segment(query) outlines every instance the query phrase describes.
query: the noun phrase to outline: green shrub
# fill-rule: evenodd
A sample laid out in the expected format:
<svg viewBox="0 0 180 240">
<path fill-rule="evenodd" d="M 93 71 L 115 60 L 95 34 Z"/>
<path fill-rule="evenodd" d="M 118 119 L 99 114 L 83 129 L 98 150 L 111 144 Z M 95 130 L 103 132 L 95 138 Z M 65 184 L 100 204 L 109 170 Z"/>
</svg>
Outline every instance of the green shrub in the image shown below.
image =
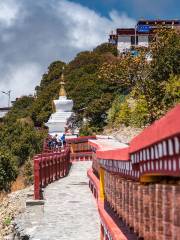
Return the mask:
<svg viewBox="0 0 180 240">
<path fill-rule="evenodd" d="M 129 126 L 131 117 L 131 110 L 127 101 L 126 101 L 120 105 L 120 110 L 118 115 L 116 119 L 116 123 L 119 124 L 124 124 L 125 126 Z"/>
<path fill-rule="evenodd" d="M 25 183 L 28 185 L 33 184 L 33 163 L 31 159 L 29 158 L 27 162 L 25 163 L 24 170 Z"/>
<path fill-rule="evenodd" d="M 9 226 L 11 224 L 11 220 L 12 220 L 10 217 L 6 217 L 3 222 L 4 227 L 5 226 Z"/>
<path fill-rule="evenodd" d="M 148 124 L 149 120 L 149 116 L 148 105 L 144 97 L 143 96 L 135 102 L 135 105 L 132 111 L 131 110 L 131 114 L 130 125 L 132 125 L 136 127 L 142 127 Z"/>
<path fill-rule="evenodd" d="M 92 136 L 96 134 L 99 130 L 98 128 L 92 127 L 88 124 L 84 124 L 80 129 L 79 134 L 81 136 Z"/>
<path fill-rule="evenodd" d="M 29 156 L 31 157 L 35 154 L 41 151 L 43 143 L 43 140 L 46 135 L 46 131 L 37 131 L 33 126 L 26 123 L 20 124 L 22 123 L 18 122 L 11 126 L 13 127 L 11 131 L 8 129 L 7 133 L 4 133 L 5 137 L 3 141 L 2 142 L 2 146 L 8 146 L 12 153 L 16 156 L 17 156 L 18 166 L 20 166 L 24 164 L 27 160 Z"/>
<path fill-rule="evenodd" d="M 115 56 L 119 55 L 118 54 L 117 47 L 109 43 L 104 43 L 96 47 L 93 51 L 100 54 L 111 53 Z"/>
<path fill-rule="evenodd" d="M 0 126 L 0 144 L 1 148 L 0 155 L 0 190 L 4 190 L 6 191 L 10 190 L 11 182 L 15 180 L 17 175 L 17 168 L 23 165 L 30 157 L 32 158 L 34 154 L 39 153 L 42 149 L 43 141 L 47 134 L 46 130 L 40 131 L 34 128 L 31 123 L 24 121 L 18 121 L 10 125 L 6 124 Z"/>
<path fill-rule="evenodd" d="M 116 120 L 118 117 L 120 111 L 121 105 L 125 100 L 125 96 L 123 95 L 119 95 L 121 96 L 117 96 L 113 102 L 111 108 L 108 110 L 107 115 L 107 120 L 109 125 L 111 126 L 115 126 Z"/>
<path fill-rule="evenodd" d="M 171 75 L 171 76 L 167 82 L 165 84 L 164 88 L 165 92 L 164 103 L 165 107 L 173 106 L 174 105 L 180 102 L 180 75 L 174 75 L 176 76 Z"/>
<path fill-rule="evenodd" d="M 16 161 L 15 157 L 7 150 L 3 149 L 0 149 L 0 191 L 5 190 L 5 191 L 9 191 L 11 186 L 12 180 L 13 182 L 16 178 L 18 173 Z"/>
</svg>

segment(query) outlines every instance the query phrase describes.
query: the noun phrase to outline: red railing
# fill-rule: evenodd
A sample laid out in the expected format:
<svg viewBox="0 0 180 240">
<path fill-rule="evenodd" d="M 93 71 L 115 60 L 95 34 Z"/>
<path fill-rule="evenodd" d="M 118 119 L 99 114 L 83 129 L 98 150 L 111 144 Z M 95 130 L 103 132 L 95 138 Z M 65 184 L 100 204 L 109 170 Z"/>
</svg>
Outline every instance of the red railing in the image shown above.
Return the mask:
<svg viewBox="0 0 180 240">
<path fill-rule="evenodd" d="M 71 151 L 70 158 L 71 162 L 84 161 L 92 161 L 92 155 L 93 153 L 90 146 L 88 142 L 88 140 L 96 139 L 96 136 L 84 136 L 80 137 L 69 139 L 66 140 L 67 145 L 70 147 Z"/>
<path fill-rule="evenodd" d="M 71 153 L 70 156 L 70 160 L 71 162 L 86 161 L 92 161 L 92 152 L 80 152 L 76 153 Z"/>
<path fill-rule="evenodd" d="M 67 139 L 66 141 L 68 144 L 77 143 L 77 144 L 80 143 L 88 143 L 88 140 L 92 139 L 96 139 L 96 136 L 79 136 L 81 137 Z"/>
<path fill-rule="evenodd" d="M 108 150 L 98 149 L 98 143 L 90 142 L 92 149 L 95 153 L 95 158 L 93 164 L 94 171 L 97 172 L 100 166 L 108 171 L 116 173 L 128 179 L 133 180 L 140 180 L 141 176 L 148 175 L 168 176 L 179 177 L 180 175 L 180 116 L 180 104 L 179 104 L 162 118 L 147 128 L 130 142 L 129 147 L 122 149 L 118 149 Z"/>
<path fill-rule="evenodd" d="M 106 145 L 99 141 L 89 141 L 94 152 L 93 165 L 93 172 L 89 170 L 88 175 L 90 182 L 90 187 L 96 198 L 98 189 L 96 176 L 101 169 L 103 176 L 100 180 L 102 192 L 104 199 L 104 205 L 102 211 L 106 211 L 112 214 L 115 214 L 118 220 L 117 223 L 121 221 L 123 225 L 118 228 L 122 229 L 125 225 L 131 231 L 136 234 L 138 239 L 151 239 L 155 240 L 164 239 L 179 239 L 180 233 L 179 215 L 180 211 L 179 198 L 180 200 L 180 188 L 179 184 L 180 170 L 180 103 L 162 118 L 151 125 L 131 141 L 128 147 L 116 149 L 106 149 Z M 114 225 L 110 225 L 107 214 L 104 218 L 100 211 L 102 239 L 122 239 L 112 235 L 115 231 Z"/>
<path fill-rule="evenodd" d="M 42 193 L 43 188 L 54 181 L 66 176 L 67 176 L 68 173 L 70 168 L 70 151 L 69 147 L 66 147 L 66 148 L 59 152 L 55 152 L 45 153 L 39 154 L 34 157 L 34 198 L 37 199 L 41 199 L 43 198 Z"/>
<path fill-rule="evenodd" d="M 116 240 L 120 240 L 135 239 L 133 238 L 127 238 L 125 234 L 124 234 L 116 223 L 111 215 L 109 215 L 105 208 L 104 203 L 105 202 L 101 199 L 100 198 L 100 187 L 99 180 L 94 174 L 91 168 L 89 171 L 88 169 L 87 175 L 89 179 L 89 185 L 90 189 L 94 196 L 97 202 L 98 211 L 100 216 L 101 222 L 101 226 L 100 231 L 101 229 L 100 235 L 100 239 L 102 240 L 106 239 L 109 240 L 111 239 Z"/>
<path fill-rule="evenodd" d="M 59 147 L 55 147 L 50 149 L 48 146 L 48 140 L 51 139 L 50 137 L 44 140 L 43 149 L 42 154 L 39 154 L 34 157 L 34 198 L 39 199 L 43 198 L 43 189 L 50 183 L 63 177 L 67 176 L 70 166 L 71 162 L 80 161 L 92 161 L 92 152 L 88 143 L 88 139 L 95 139 L 95 136 L 87 136 L 85 137 L 80 137 L 72 139 L 66 139 L 66 148 Z"/>
</svg>

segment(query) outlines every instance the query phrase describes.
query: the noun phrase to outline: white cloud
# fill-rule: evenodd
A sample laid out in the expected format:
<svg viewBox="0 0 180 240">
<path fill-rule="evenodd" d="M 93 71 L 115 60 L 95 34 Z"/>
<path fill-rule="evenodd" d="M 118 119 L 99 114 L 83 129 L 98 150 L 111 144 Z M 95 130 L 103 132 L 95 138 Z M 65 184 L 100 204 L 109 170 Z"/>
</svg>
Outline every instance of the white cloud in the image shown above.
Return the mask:
<svg viewBox="0 0 180 240">
<path fill-rule="evenodd" d="M 129 17 L 124 13 L 121 14 L 121 15 L 116 11 L 114 10 L 110 12 L 110 16 L 112 20 L 111 23 L 112 24 L 118 28 L 122 28 L 133 27 L 135 26 L 136 22 L 135 20 Z"/>
<path fill-rule="evenodd" d="M 16 98 L 17 96 L 19 97 L 23 95 L 29 95 L 30 93 L 34 93 L 34 89 L 35 87 L 39 82 L 40 77 L 43 72 L 41 66 L 37 64 L 33 63 L 27 63 L 29 62 L 26 63 L 18 66 L 10 66 L 8 70 L 8 72 L 4 77 L 3 81 L 0 85 L 1 91 L 5 91 L 6 92 L 10 90 L 12 91 L 11 96 L 11 100 Z M 0 97 L 0 101 L 4 103 L 3 104 L 7 105 L 8 100 L 6 95 L 1 94 Z"/>
<path fill-rule="evenodd" d="M 94 11 L 88 8 L 76 3 L 70 2 L 65 0 L 61 0 L 58 4 L 58 9 L 56 5 L 54 8 L 56 12 L 58 18 L 63 22 L 66 27 L 68 34 L 69 45 L 80 49 L 91 48 L 107 40 L 109 32 L 113 29 L 120 27 L 126 27 L 135 26 L 135 20 L 130 18 L 125 14 L 120 14 L 115 11 L 111 11 L 108 18 L 102 16 L 98 14 Z"/>
<path fill-rule="evenodd" d="M 0 23 L 6 26 L 7 27 L 9 27 L 13 25 L 18 16 L 20 12 L 20 5 L 17 1 L 13 0 L 1 0 L 0 3 Z"/>
<path fill-rule="evenodd" d="M 74 2 L 66 0 L 40 0 L 36 1 L 18 0 L 0 0 L 0 87 L 0 91 L 6 91 L 11 89 L 13 98 L 26 94 L 31 94 L 36 86 L 40 81 L 42 73 L 46 71 L 47 66 L 53 61 L 58 59 L 66 61 L 70 60 L 79 52 L 85 50 L 89 50 L 95 47 L 99 44 L 107 41 L 109 32 L 118 27 L 129 27 L 135 25 L 135 20 L 131 19 L 125 14 L 120 14 L 115 11 L 109 12 L 109 17 L 105 17 L 90 9 Z M 8 102 L 6 96 L 0 94 L 0 106 L 4 105 Z"/>
</svg>

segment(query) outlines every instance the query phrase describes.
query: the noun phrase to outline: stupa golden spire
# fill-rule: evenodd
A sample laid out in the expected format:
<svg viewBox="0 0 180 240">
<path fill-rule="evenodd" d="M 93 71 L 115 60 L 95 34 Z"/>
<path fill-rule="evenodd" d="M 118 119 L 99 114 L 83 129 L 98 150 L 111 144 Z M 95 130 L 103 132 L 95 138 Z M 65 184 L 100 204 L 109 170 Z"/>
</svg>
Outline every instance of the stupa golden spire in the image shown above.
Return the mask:
<svg viewBox="0 0 180 240">
<path fill-rule="evenodd" d="M 60 83 L 61 87 L 59 93 L 60 98 L 61 96 L 65 97 L 67 95 L 66 92 L 64 85 L 65 85 L 64 74 L 64 66 L 62 71 L 61 78 L 61 82 Z"/>
</svg>

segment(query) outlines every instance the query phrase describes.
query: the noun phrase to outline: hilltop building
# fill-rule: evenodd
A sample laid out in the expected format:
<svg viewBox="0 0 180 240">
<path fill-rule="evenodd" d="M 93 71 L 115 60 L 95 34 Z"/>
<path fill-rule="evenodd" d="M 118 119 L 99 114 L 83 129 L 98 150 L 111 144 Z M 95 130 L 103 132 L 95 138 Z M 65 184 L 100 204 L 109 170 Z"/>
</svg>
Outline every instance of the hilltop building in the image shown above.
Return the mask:
<svg viewBox="0 0 180 240">
<path fill-rule="evenodd" d="M 73 106 L 73 102 L 71 99 L 67 99 L 65 87 L 64 89 L 65 82 L 64 81 L 64 76 L 62 72 L 61 80 L 60 85 L 61 83 L 61 87 L 59 93 L 59 99 L 57 100 L 53 100 L 52 104 L 53 110 L 53 112 L 48 121 L 45 125 L 49 128 L 49 134 L 52 135 L 58 134 L 59 135 L 65 132 L 65 128 L 67 127 L 68 120 L 72 117 L 73 113 L 72 110 Z"/>
<path fill-rule="evenodd" d="M 118 50 L 119 54 L 128 52 L 129 51 L 134 47 L 148 47 L 150 42 L 152 41 L 157 30 L 157 29 L 162 28 L 172 29 L 173 28 L 179 28 L 180 30 L 180 20 L 139 20 L 136 25 L 135 28 L 120 28 L 116 29 L 116 32 L 111 32 L 109 36 L 109 43 L 116 45 Z"/>
</svg>

